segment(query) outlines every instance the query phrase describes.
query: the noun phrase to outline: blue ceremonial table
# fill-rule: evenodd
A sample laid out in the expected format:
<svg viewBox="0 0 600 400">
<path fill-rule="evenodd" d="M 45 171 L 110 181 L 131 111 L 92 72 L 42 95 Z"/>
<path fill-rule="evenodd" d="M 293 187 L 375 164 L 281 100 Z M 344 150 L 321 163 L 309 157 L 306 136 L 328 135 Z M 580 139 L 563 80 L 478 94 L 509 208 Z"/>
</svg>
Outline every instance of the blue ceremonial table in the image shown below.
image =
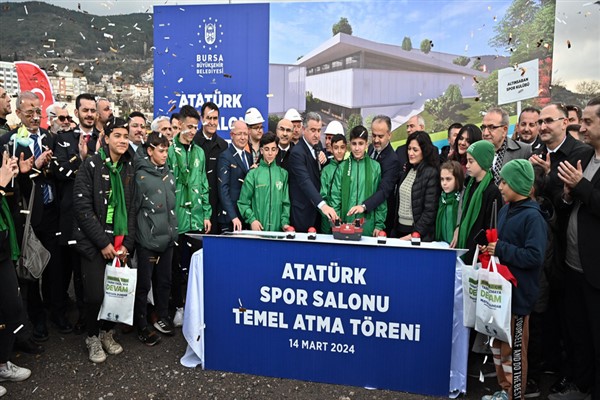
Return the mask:
<svg viewBox="0 0 600 400">
<path fill-rule="evenodd" d="M 308 240 L 306 234 L 296 234 L 296 238 L 287 240 L 281 232 L 244 232 L 229 236 L 203 236 L 203 249 L 194 254 L 191 264 L 183 331 L 189 346 L 181 364 L 192 367 L 201 364 L 208 369 L 435 395 L 455 395 L 466 390 L 466 364 L 468 332 L 462 325 L 462 296 L 457 256 L 463 251 L 451 249 L 444 243 L 424 243 L 420 246 L 413 246 L 408 242 L 389 238 L 385 244 L 378 244 L 376 238 L 364 238 L 359 242 L 338 241 L 327 235 L 318 235 L 317 240 Z"/>
</svg>

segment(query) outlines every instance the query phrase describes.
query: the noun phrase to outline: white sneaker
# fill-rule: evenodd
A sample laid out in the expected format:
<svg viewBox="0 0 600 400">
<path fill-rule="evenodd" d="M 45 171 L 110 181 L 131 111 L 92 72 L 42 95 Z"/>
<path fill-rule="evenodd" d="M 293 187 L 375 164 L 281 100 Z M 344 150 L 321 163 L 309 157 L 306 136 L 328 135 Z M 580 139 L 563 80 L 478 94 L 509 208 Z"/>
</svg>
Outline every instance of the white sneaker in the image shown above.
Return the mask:
<svg viewBox="0 0 600 400">
<path fill-rule="evenodd" d="M 114 340 L 114 330 L 110 330 L 108 331 L 100 331 L 100 340 L 104 349 L 108 354 L 115 355 L 120 354 L 123 350 L 122 346 Z"/>
<path fill-rule="evenodd" d="M 6 369 L 0 369 L 0 382 L 7 381 L 18 382 L 23 381 L 29 378 L 31 374 L 30 370 L 26 368 L 19 367 L 9 361 L 7 361 L 6 365 Z"/>
<path fill-rule="evenodd" d="M 0 397 L 4 396 L 7 392 L 7 390 L 2 386 L 0 386 Z"/>
<path fill-rule="evenodd" d="M 184 312 L 184 308 L 182 307 L 178 307 L 177 309 L 176 307 L 176 312 L 173 321 L 173 326 L 176 327 L 182 327 L 183 323 Z"/>
<path fill-rule="evenodd" d="M 96 336 L 86 337 L 86 345 L 88 349 L 89 353 L 89 360 L 95 363 L 100 363 L 106 361 L 106 355 L 102 347 L 100 339 Z"/>
</svg>

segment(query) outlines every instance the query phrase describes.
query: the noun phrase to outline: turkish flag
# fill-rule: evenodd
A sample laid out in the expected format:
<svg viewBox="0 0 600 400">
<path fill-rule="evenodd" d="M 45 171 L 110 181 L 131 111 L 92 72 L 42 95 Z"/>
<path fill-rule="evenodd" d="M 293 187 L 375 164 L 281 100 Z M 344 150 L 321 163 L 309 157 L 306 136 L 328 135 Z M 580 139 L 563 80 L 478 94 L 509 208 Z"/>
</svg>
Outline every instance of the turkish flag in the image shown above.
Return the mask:
<svg viewBox="0 0 600 400">
<path fill-rule="evenodd" d="M 47 75 L 39 66 L 33 63 L 25 61 L 14 61 L 18 77 L 20 89 L 21 92 L 30 91 L 36 94 L 40 98 L 42 111 L 42 117 L 39 125 L 46 130 L 48 128 L 46 111 L 47 107 L 48 107 L 54 103 L 53 91 Z"/>
</svg>

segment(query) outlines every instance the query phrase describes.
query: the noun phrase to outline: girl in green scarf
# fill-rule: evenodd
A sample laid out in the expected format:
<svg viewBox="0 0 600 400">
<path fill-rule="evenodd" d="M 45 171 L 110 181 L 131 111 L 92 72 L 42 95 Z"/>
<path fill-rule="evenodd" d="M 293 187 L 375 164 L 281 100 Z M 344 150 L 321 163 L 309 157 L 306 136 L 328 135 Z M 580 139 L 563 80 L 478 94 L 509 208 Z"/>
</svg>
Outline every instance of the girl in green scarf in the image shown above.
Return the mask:
<svg viewBox="0 0 600 400">
<path fill-rule="evenodd" d="M 467 170 L 469 177 L 465 183 L 466 187 L 461 202 L 461 209 L 460 218 L 451 247 L 461 248 L 470 250 L 463 257 L 464 262 L 471 262 L 474 254 L 475 247 L 474 236 L 482 229 L 491 228 L 493 202 L 497 204 L 497 211 L 502 207 L 502 197 L 492 178 L 491 168 L 495 153 L 494 145 L 484 139 L 470 145 L 467 151 Z"/>
<path fill-rule="evenodd" d="M 461 164 L 455 161 L 448 161 L 441 165 L 440 177 L 442 192 L 440 197 L 436 221 L 436 231 L 435 240 L 451 243 L 457 223 L 458 212 L 460 196 L 464 185 L 464 175 Z"/>
</svg>

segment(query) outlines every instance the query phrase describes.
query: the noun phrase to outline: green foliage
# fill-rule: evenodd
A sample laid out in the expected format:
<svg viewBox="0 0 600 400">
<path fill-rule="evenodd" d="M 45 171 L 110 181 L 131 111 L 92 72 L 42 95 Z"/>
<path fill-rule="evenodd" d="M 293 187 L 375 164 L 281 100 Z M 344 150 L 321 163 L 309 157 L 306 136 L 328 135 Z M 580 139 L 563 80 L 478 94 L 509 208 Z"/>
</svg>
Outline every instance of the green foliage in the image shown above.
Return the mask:
<svg viewBox="0 0 600 400">
<path fill-rule="evenodd" d="M 435 99 L 430 100 L 425 103 L 425 110 L 433 116 L 434 116 L 433 125 L 430 130 L 436 131 L 445 129 L 454 122 L 464 122 L 464 118 L 459 115 L 459 111 L 463 110 L 463 98 L 459 86 L 455 84 L 450 84 L 443 95 Z"/>
<path fill-rule="evenodd" d="M 413 47 L 412 46 L 412 42 L 410 38 L 411 37 L 405 36 L 403 39 L 402 43 L 401 48 L 406 51 L 411 51 Z"/>
<path fill-rule="evenodd" d="M 348 19 L 345 17 L 341 17 L 339 21 L 332 26 L 332 30 L 333 36 L 334 36 L 339 33 L 344 33 L 350 35 L 352 35 L 353 31 L 351 26 L 349 23 Z"/>
<path fill-rule="evenodd" d="M 496 34 L 488 43 L 493 47 L 502 49 L 511 55 L 511 63 L 516 64 L 538 58 L 542 59 L 551 54 L 553 46 L 556 1 L 528 0 L 514 0 L 504 16 L 494 27 Z"/>
<path fill-rule="evenodd" d="M 471 68 L 475 70 L 480 71 L 482 70 L 482 66 L 481 62 L 479 58 L 477 58 L 473 63 L 471 67 Z"/>
<path fill-rule="evenodd" d="M 427 39 L 423 39 L 420 45 L 420 48 L 423 53 L 427 54 L 431 51 L 432 45 L 431 47 L 431 42 L 430 40 L 426 38 Z"/>
<path fill-rule="evenodd" d="M 347 134 L 349 134 L 353 128 L 359 125 L 362 125 L 362 118 L 360 114 L 352 114 L 348 117 L 347 126 Z"/>
<path fill-rule="evenodd" d="M 464 66 L 468 65 L 469 61 L 470 63 L 470 58 L 465 56 L 459 56 L 453 60 L 453 63 L 457 65 Z"/>
<path fill-rule="evenodd" d="M 480 111 L 484 113 L 487 109 L 498 106 L 498 70 L 491 73 L 486 79 L 478 78 L 477 90 L 479 94 Z M 499 106 L 504 109 L 509 113 L 514 112 L 516 103 L 512 103 Z"/>
</svg>

